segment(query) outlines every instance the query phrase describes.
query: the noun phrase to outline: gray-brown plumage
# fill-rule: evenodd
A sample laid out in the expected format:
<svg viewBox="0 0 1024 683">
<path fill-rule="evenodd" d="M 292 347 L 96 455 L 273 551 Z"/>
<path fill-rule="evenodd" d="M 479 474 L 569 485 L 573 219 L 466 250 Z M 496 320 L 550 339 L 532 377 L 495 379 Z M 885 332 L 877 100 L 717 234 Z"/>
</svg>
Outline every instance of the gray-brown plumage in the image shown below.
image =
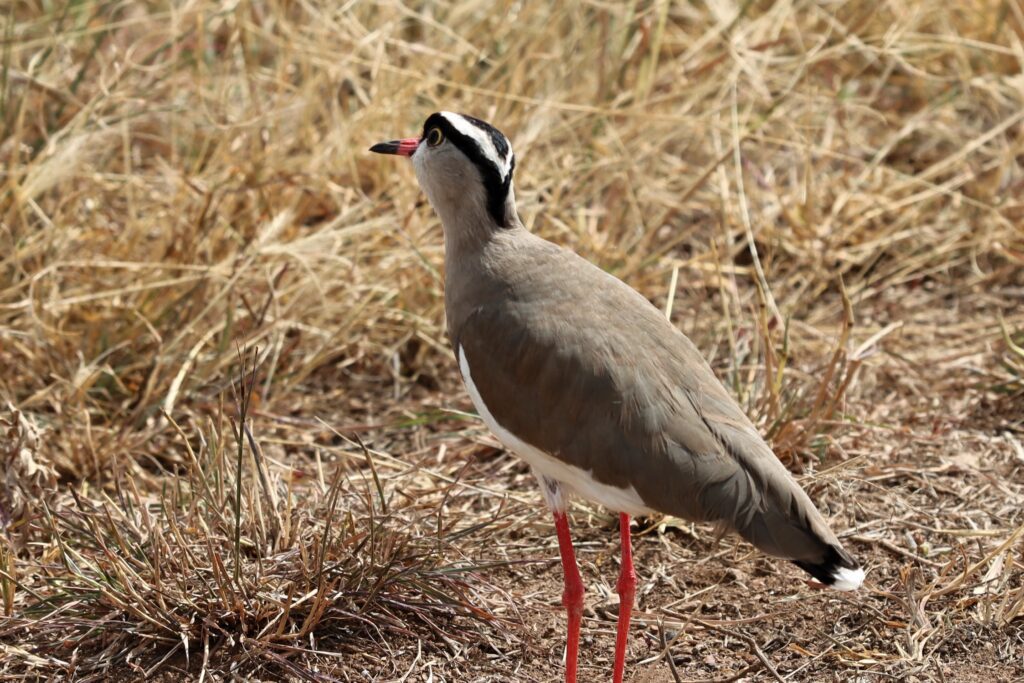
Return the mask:
<svg viewBox="0 0 1024 683">
<path fill-rule="evenodd" d="M 471 246 L 477 253 L 452 250 L 446 260 L 446 305 L 450 335 L 456 348 L 462 347 L 481 396 L 497 422 L 531 445 L 589 473 L 601 483 L 621 488 L 633 487 L 647 508 L 692 520 L 725 522 L 767 554 L 800 562 L 821 580 L 831 583 L 831 574 L 813 570 L 836 562 L 852 570 L 855 566 L 808 497 L 768 447 L 689 339 L 667 322 L 663 314 L 633 289 L 571 252 L 535 236 L 517 224 Z"/>
<path fill-rule="evenodd" d="M 516 213 L 511 178 L 515 160 L 503 135 L 477 120 L 448 113 L 433 115 L 424 127 L 424 140 L 437 128 L 445 140 L 437 145 L 420 143 L 412 155 L 418 178 L 443 223 L 445 236 L 445 296 L 449 335 L 471 392 L 479 395 L 478 409 L 514 438 L 506 444 L 529 460 L 541 475 L 585 495 L 585 490 L 622 491 L 625 512 L 654 510 L 692 520 L 724 523 L 769 555 L 793 561 L 824 583 L 843 589 L 856 588 L 864 575 L 812 503 L 721 384 L 696 347 L 638 292 L 575 254 L 526 231 Z M 552 459 L 544 461 L 524 444 Z"/>
</svg>

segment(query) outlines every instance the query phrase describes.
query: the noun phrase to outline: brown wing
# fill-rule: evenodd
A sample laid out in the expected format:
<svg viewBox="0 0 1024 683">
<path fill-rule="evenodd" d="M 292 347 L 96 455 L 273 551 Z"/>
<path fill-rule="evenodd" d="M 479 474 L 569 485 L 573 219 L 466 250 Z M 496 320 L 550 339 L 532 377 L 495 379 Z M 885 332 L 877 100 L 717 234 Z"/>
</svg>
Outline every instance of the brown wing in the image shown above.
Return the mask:
<svg viewBox="0 0 1024 683">
<path fill-rule="evenodd" d="M 537 257 L 500 302 L 483 303 L 469 311 L 454 340 L 466 355 L 477 389 L 496 420 L 529 444 L 590 473 L 600 482 L 618 487 L 633 486 L 650 508 L 689 519 L 719 521 L 730 525 L 767 554 L 814 563 L 839 544 L 803 490 L 794 481 L 714 375 L 694 345 L 664 319 L 660 312 L 628 286 L 567 251 L 555 250 L 556 265 Z"/>
</svg>

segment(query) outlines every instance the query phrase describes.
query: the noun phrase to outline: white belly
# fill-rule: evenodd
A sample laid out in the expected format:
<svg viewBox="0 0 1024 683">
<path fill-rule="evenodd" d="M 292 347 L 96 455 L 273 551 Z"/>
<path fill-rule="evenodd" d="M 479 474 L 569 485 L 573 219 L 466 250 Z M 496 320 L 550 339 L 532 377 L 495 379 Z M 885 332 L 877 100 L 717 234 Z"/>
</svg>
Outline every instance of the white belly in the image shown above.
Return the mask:
<svg viewBox="0 0 1024 683">
<path fill-rule="evenodd" d="M 531 465 L 536 473 L 556 481 L 570 492 L 617 512 L 624 512 L 633 516 L 649 514 L 654 511 L 645 505 L 633 487 L 623 488 L 607 485 L 596 480 L 590 471 L 573 466 L 525 442 L 501 426 L 488 409 L 475 385 L 461 345 L 458 350 L 459 367 L 466 387 L 474 405 L 483 420 L 503 445 Z M 554 509 L 565 509 L 565 496 L 545 490 L 545 498 Z"/>
</svg>

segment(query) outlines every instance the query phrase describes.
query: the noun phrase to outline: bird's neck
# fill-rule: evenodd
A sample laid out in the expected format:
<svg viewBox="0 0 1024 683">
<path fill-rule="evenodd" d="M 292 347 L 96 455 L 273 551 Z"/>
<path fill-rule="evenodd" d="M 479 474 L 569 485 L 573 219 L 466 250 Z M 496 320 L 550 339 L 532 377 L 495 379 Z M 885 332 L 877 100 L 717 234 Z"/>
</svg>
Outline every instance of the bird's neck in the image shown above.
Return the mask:
<svg viewBox="0 0 1024 683">
<path fill-rule="evenodd" d="M 504 225 L 500 225 L 483 205 L 474 202 L 456 203 L 448 205 L 444 211 L 438 208 L 437 212 L 441 220 L 444 232 L 446 269 L 450 270 L 458 264 L 477 257 L 495 235 L 506 230 L 523 227 L 516 209 L 514 197 L 510 194 L 505 203 L 505 218 Z"/>
<path fill-rule="evenodd" d="M 506 203 L 506 225 L 499 225 L 486 210 L 446 217 L 441 214 L 444 229 L 445 249 L 445 303 L 448 331 L 454 343 L 458 343 L 459 333 L 466 318 L 476 307 L 500 294 L 500 282 L 494 278 L 491 268 L 494 247 L 512 237 L 512 233 L 525 230 L 516 212 L 514 202 L 510 198 Z"/>
</svg>

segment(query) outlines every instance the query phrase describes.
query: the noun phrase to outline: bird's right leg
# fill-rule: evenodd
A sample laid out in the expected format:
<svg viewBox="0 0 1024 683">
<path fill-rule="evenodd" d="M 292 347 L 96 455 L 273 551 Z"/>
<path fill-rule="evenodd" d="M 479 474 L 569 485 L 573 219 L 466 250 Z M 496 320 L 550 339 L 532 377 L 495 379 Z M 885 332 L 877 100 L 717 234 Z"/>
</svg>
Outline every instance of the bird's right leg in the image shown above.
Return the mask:
<svg viewBox="0 0 1024 683">
<path fill-rule="evenodd" d="M 613 676 L 613 683 L 622 683 L 624 674 L 626 648 L 630 619 L 635 593 L 636 577 L 632 559 L 630 524 L 630 516 L 625 513 L 620 513 L 620 532 L 622 561 L 619 579 L 617 583 L 617 590 L 620 597 Z"/>
</svg>

